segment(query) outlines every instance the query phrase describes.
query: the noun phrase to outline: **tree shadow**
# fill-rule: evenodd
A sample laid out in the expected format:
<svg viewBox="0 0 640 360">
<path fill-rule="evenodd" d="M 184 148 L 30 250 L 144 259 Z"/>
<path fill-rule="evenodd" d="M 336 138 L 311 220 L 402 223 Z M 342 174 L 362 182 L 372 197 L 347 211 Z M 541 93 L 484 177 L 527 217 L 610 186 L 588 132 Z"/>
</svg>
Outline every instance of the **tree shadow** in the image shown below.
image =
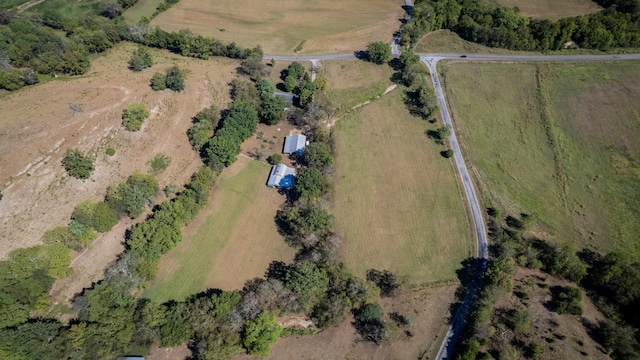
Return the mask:
<svg viewBox="0 0 640 360">
<path fill-rule="evenodd" d="M 365 51 L 359 50 L 354 52 L 354 55 L 357 59 L 365 61 L 368 61 L 369 59 L 368 53 Z"/>
</svg>

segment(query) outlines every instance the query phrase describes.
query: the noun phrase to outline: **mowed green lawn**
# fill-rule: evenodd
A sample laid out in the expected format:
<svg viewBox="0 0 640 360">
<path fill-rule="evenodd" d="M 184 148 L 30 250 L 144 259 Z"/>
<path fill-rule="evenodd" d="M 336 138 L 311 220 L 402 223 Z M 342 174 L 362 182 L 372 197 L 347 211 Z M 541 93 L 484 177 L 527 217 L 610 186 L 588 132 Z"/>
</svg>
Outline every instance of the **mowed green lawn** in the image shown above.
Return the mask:
<svg viewBox="0 0 640 360">
<path fill-rule="evenodd" d="M 334 207 L 337 231 L 344 236 L 344 259 L 357 275 L 364 276 L 367 269 L 387 269 L 407 277 L 412 284 L 422 284 L 456 279 L 455 270 L 459 268 L 462 260 L 471 255 L 472 242 L 464 206 L 452 161 L 444 158 L 438 153 L 443 150 L 423 133 L 434 126 L 409 114 L 403 103 L 401 89 L 396 90 L 340 119 L 335 127 L 336 157 Z"/>
<path fill-rule="evenodd" d="M 640 103 L 640 62 L 604 62 L 567 64 L 450 64 L 446 69 L 446 83 L 449 99 L 465 150 L 486 200 L 514 215 L 524 212 L 534 215 L 536 234 L 561 243 L 573 243 L 577 249 L 585 246 L 604 251 L 616 249 L 640 254 L 637 235 L 640 231 Z"/>
<path fill-rule="evenodd" d="M 301 50 L 305 53 L 338 53 L 364 49 L 368 42 L 380 40 L 387 42 L 392 40 L 394 31 L 401 25 L 399 21 L 404 15 L 403 0 L 368 0 L 346 1 L 320 0 L 275 0 L 271 1 L 257 0 L 183 0 L 151 21 L 151 26 L 159 26 L 166 30 L 176 31 L 187 28 L 198 34 L 212 36 L 228 42 L 234 41 L 245 47 L 253 47 L 260 44 L 266 53 L 276 54 L 291 53 Z"/>
<path fill-rule="evenodd" d="M 210 198 L 210 203 L 184 231 L 185 238 L 178 246 L 163 257 L 158 275 L 144 296 L 156 301 L 181 300 L 191 295 L 209 288 L 219 288 L 225 290 L 241 289 L 245 281 L 257 277 L 262 277 L 269 263 L 274 260 L 291 261 L 295 251 L 287 245 L 279 234 L 274 221 L 275 213 L 285 199 L 276 190 L 268 188 L 265 185 L 271 166 L 239 156 L 237 162 L 225 170 L 218 180 Z"/>
</svg>

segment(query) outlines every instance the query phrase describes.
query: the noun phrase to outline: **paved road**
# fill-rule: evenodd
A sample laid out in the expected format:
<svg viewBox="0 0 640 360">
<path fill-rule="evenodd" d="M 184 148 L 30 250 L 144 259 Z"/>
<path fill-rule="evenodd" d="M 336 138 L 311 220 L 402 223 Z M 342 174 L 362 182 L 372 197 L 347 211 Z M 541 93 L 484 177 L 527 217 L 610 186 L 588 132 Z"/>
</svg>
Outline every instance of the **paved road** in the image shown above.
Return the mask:
<svg viewBox="0 0 640 360">
<path fill-rule="evenodd" d="M 459 54 L 418 53 L 422 59 L 435 59 L 439 60 L 448 59 L 495 61 L 594 61 L 617 60 L 640 60 L 640 54 L 597 55 L 495 55 L 473 54 L 464 55 Z M 302 56 L 290 56 L 264 55 L 264 60 L 268 60 L 272 59 L 284 61 L 303 61 L 326 60 L 351 59 L 359 57 L 354 53 L 349 54 L 335 54 Z"/>
<path fill-rule="evenodd" d="M 437 355 L 435 359 L 446 359 L 453 349 L 464 327 L 468 313 L 479 293 L 481 286 L 481 276 L 485 269 L 488 258 L 488 247 L 487 232 L 479 201 L 477 196 L 457 139 L 443 90 L 440 83 L 437 67 L 438 58 L 422 57 L 421 59 L 429 69 L 437 98 L 441 114 L 444 124 L 451 127 L 451 134 L 448 139 L 454 154 L 454 158 L 459 175 L 461 179 L 467 202 L 471 211 L 473 225 L 477 242 L 477 257 L 481 260 L 479 269 L 475 273 L 474 278 L 469 286 L 464 299 L 453 319 Z"/>
</svg>

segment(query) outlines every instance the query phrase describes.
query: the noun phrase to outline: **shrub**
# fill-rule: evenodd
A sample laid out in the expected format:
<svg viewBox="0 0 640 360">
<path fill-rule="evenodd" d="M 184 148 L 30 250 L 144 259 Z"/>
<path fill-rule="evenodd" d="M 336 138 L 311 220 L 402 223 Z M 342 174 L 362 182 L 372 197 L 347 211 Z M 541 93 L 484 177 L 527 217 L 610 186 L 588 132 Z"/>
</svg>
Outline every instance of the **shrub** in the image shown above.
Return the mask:
<svg viewBox="0 0 640 360">
<path fill-rule="evenodd" d="M 378 64 L 382 64 L 391 60 L 391 49 L 389 45 L 381 41 L 373 42 L 367 45 L 367 55 L 369 61 Z"/>
<path fill-rule="evenodd" d="M 105 202 L 100 202 L 96 206 L 92 221 L 94 229 L 99 232 L 106 232 L 110 230 L 118 223 L 118 218 L 116 212 Z"/>
<path fill-rule="evenodd" d="M 184 75 L 176 64 L 167 70 L 166 77 L 166 87 L 174 91 L 183 91 L 185 86 L 184 81 Z"/>
<path fill-rule="evenodd" d="M 128 63 L 130 69 L 134 71 L 141 71 L 146 68 L 153 66 L 153 61 L 149 52 L 146 48 L 141 46 L 133 51 L 132 56 Z"/>
<path fill-rule="evenodd" d="M 151 80 L 151 86 L 153 90 L 158 91 L 165 90 L 167 86 L 166 85 L 166 77 L 162 73 L 156 72 L 153 76 Z"/>
<path fill-rule="evenodd" d="M 582 315 L 582 310 L 581 305 L 582 295 L 580 289 L 573 287 L 556 287 L 552 290 L 553 296 L 553 301 L 554 309 L 557 313 L 562 314 Z"/>
<path fill-rule="evenodd" d="M 116 152 L 114 148 L 110 147 L 106 149 L 106 154 L 109 156 L 114 156 Z"/>
<path fill-rule="evenodd" d="M 162 172 L 169 166 L 171 162 L 171 158 L 165 154 L 159 153 L 150 161 L 150 165 L 152 170 L 152 173 L 157 174 L 161 173 Z"/>
<path fill-rule="evenodd" d="M 89 178 L 94 169 L 94 160 L 91 158 L 82 154 L 81 150 L 73 149 L 68 149 L 65 154 L 62 160 L 62 164 L 65 169 L 70 176 L 80 179 L 85 179 Z"/>
<path fill-rule="evenodd" d="M 280 163 L 282 160 L 282 156 L 279 154 L 272 154 L 267 158 L 267 162 L 272 165 L 276 165 Z"/>
<path fill-rule="evenodd" d="M 125 127 L 128 131 L 139 131 L 145 119 L 149 116 L 149 112 L 143 104 L 133 103 L 128 105 L 126 109 L 124 109 L 122 116 L 122 122 Z"/>
</svg>

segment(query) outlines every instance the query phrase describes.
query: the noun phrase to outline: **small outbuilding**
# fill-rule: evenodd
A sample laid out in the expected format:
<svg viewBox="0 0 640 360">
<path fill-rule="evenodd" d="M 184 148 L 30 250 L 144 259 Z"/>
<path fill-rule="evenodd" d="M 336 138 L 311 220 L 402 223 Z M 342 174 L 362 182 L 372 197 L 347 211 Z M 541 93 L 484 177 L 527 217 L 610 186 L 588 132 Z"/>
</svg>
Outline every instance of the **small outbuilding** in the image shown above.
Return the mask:
<svg viewBox="0 0 640 360">
<path fill-rule="evenodd" d="M 307 142 L 306 136 L 301 134 L 297 134 L 293 135 L 287 136 L 285 138 L 283 153 L 286 154 L 290 154 L 295 153 L 299 155 L 302 155 Z"/>
<path fill-rule="evenodd" d="M 290 168 L 283 164 L 278 164 L 272 167 L 268 181 L 266 186 L 277 188 L 281 188 L 290 189 L 294 187 L 296 174 L 294 168 Z"/>
</svg>

